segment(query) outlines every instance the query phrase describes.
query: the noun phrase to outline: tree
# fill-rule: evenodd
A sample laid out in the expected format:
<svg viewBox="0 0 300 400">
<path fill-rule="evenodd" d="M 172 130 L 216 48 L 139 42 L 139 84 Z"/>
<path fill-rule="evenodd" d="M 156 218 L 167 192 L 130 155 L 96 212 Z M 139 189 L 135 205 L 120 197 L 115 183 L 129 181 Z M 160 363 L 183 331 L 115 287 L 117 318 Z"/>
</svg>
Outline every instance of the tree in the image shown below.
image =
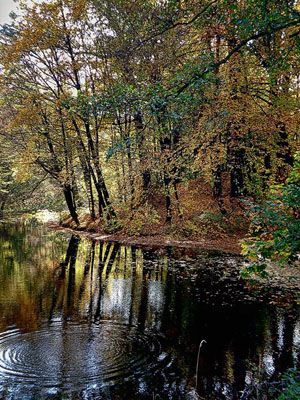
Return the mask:
<svg viewBox="0 0 300 400">
<path fill-rule="evenodd" d="M 18 90 L 21 103 L 16 111 L 18 115 L 14 123 L 26 128 L 35 152 L 32 156 L 34 162 L 47 172 L 58 182 L 62 189 L 71 215 L 77 224 L 78 218 L 76 210 L 74 162 L 76 162 L 72 154 L 75 149 L 82 169 L 92 215 L 94 217 L 95 213 L 92 181 L 97 192 L 100 217 L 106 210 L 108 218 L 113 213 L 99 161 L 98 115 L 93 116 L 97 119 L 93 125 L 87 110 L 77 113 L 72 110 L 70 104 L 73 98 L 72 93 L 77 92 L 76 101 L 80 103 L 84 90 L 91 90 L 87 83 L 94 72 L 91 59 L 85 60 L 80 51 L 79 45 L 87 45 L 90 36 L 87 36 L 87 6 L 85 1 L 77 2 L 54 1 L 31 7 L 26 7 L 26 14 L 14 28 L 14 35 L 8 35 L 4 32 L 2 38 L 5 73 L 5 81 L 16 94 Z M 36 118 L 32 118 L 32 109 L 34 109 Z M 49 155 L 43 152 L 46 146 Z"/>
</svg>

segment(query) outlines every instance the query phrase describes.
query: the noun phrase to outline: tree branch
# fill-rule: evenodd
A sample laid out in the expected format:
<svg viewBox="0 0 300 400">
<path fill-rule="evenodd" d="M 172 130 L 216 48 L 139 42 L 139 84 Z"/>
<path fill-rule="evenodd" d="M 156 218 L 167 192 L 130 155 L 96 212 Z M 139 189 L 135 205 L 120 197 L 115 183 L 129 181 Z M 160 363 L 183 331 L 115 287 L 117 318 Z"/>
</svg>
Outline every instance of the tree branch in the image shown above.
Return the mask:
<svg viewBox="0 0 300 400">
<path fill-rule="evenodd" d="M 256 40 L 267 35 L 269 35 L 282 30 L 286 28 L 300 24 L 300 18 L 289 22 L 285 24 L 280 25 L 271 29 L 267 29 L 261 32 L 252 35 L 240 41 L 223 59 L 208 66 L 200 73 L 196 73 L 192 78 L 181 86 L 177 91 L 175 97 L 179 96 L 180 94 L 198 80 L 202 79 L 207 73 L 211 72 L 227 62 L 235 54 L 242 48 L 246 46 L 250 41 Z M 167 96 L 168 98 L 171 94 Z"/>
<path fill-rule="evenodd" d="M 219 0 L 213 0 L 208 4 L 190 20 L 186 22 L 178 22 L 169 26 L 165 28 L 161 31 L 141 41 L 137 47 L 138 48 L 143 45 L 147 42 L 163 34 L 168 31 L 177 27 L 178 26 L 186 26 L 191 24 L 194 22 L 209 9 L 212 5 L 218 1 Z"/>
</svg>

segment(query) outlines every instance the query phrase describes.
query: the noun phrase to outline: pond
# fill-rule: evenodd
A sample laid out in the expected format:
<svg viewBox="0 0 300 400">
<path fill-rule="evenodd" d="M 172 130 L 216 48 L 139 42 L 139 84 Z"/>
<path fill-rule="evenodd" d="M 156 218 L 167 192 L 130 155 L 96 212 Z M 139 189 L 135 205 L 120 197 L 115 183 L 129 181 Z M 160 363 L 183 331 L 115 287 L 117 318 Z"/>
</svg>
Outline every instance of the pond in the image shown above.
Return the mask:
<svg viewBox="0 0 300 400">
<path fill-rule="evenodd" d="M 194 390 L 197 382 L 198 395 L 206 399 L 238 399 L 245 387 L 256 381 L 258 373 L 264 372 L 266 378 L 275 379 L 278 373 L 290 367 L 299 367 L 300 320 L 296 303 L 285 297 L 275 289 L 263 295 L 250 289 L 245 281 L 239 279 L 238 266 L 242 261 L 241 257 L 215 252 L 207 252 L 176 248 L 146 249 L 122 246 L 115 243 L 95 243 L 70 234 L 48 229 L 41 224 L 23 223 L 0 224 L 0 399 L 60 399 L 195 399 Z M 207 342 L 202 344 L 197 364 L 199 345 L 203 339 Z"/>
</svg>

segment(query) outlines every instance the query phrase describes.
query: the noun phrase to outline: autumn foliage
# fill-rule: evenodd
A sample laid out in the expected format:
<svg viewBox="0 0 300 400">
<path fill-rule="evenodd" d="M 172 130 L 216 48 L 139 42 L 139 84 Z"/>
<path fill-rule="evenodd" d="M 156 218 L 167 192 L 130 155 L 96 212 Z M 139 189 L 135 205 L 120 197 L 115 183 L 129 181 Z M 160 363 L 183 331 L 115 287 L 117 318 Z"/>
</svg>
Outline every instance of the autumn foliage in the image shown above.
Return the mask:
<svg viewBox="0 0 300 400">
<path fill-rule="evenodd" d="M 37 3 L 20 2 L 20 13 L 1 29 L 1 144 L 1 156 L 0 175 L 0 204 L 18 204 L 17 193 L 10 181 L 27 182 L 33 179 L 44 182 L 42 192 L 55 190 L 58 198 L 63 198 L 75 226 L 82 223 L 81 215 L 89 213 L 94 229 L 111 231 L 120 230 L 132 234 L 179 232 L 184 236 L 202 235 L 211 223 L 219 232 L 226 229 L 224 222 L 234 224 L 244 213 L 243 198 L 262 199 L 272 185 L 284 183 L 293 167 L 295 153 L 299 144 L 299 94 L 300 6 L 293 1 L 263 0 L 232 1 L 228 0 L 203 1 L 185 0 L 148 1 L 106 0 L 47 0 Z M 6 160 L 8 151 L 14 155 L 12 160 Z"/>
</svg>

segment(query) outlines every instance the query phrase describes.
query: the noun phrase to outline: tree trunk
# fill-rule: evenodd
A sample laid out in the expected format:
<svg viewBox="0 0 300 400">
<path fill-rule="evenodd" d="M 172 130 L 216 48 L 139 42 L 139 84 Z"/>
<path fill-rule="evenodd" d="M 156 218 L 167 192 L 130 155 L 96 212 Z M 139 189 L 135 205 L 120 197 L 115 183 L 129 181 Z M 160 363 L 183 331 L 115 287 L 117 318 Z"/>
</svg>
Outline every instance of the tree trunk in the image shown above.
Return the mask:
<svg viewBox="0 0 300 400">
<path fill-rule="evenodd" d="M 79 225 L 78 215 L 77 214 L 76 210 L 76 206 L 74 202 L 72 190 L 73 189 L 69 186 L 71 185 L 63 185 L 63 190 L 65 198 L 70 214 L 77 225 Z"/>
<path fill-rule="evenodd" d="M 230 156 L 231 160 L 230 181 L 230 197 L 238 197 L 245 194 L 243 165 L 245 165 L 245 149 L 238 149 L 233 151 L 229 151 Z"/>
<path fill-rule="evenodd" d="M 214 172 L 214 180 L 213 184 L 214 184 L 213 190 L 214 196 L 218 204 L 221 214 L 224 215 L 228 212 L 226 210 L 224 207 L 223 193 L 222 178 L 222 171 L 224 170 L 224 166 L 218 164 L 216 169 Z"/>
<path fill-rule="evenodd" d="M 170 187 L 171 179 L 167 177 L 165 173 L 164 174 L 164 179 L 166 194 L 166 223 L 168 223 L 172 221 L 172 215 L 171 204 Z"/>
<path fill-rule="evenodd" d="M 143 133 L 141 134 L 142 130 L 143 132 L 144 126 L 142 116 L 140 112 L 138 112 L 134 117 L 134 122 L 138 137 L 137 144 L 138 142 L 139 160 L 141 173 L 142 177 L 143 185 L 143 189 L 146 190 L 149 188 L 151 181 L 151 176 L 150 169 L 148 168 L 144 168 L 144 164 L 146 160 L 146 155 L 144 147 L 144 137 Z"/>
<path fill-rule="evenodd" d="M 286 164 L 290 166 L 293 166 L 294 162 L 294 160 L 288 140 L 288 132 L 287 134 L 285 123 L 281 122 L 277 124 L 277 125 L 279 137 L 277 142 L 279 150 L 278 151 L 276 155 L 278 159 L 280 159 Z M 281 167 L 282 168 L 279 167 L 277 172 L 277 176 L 278 180 L 283 182 L 286 180 L 287 176 L 287 168 Z"/>
<path fill-rule="evenodd" d="M 0 204 L 0 219 L 4 218 L 3 217 L 3 213 L 6 201 L 7 200 L 3 200 Z"/>
<path fill-rule="evenodd" d="M 181 219 L 183 218 L 183 214 L 181 209 L 180 202 L 177 189 L 177 185 L 175 181 L 173 184 L 175 197 L 176 199 L 177 206 L 179 218 Z"/>
</svg>

